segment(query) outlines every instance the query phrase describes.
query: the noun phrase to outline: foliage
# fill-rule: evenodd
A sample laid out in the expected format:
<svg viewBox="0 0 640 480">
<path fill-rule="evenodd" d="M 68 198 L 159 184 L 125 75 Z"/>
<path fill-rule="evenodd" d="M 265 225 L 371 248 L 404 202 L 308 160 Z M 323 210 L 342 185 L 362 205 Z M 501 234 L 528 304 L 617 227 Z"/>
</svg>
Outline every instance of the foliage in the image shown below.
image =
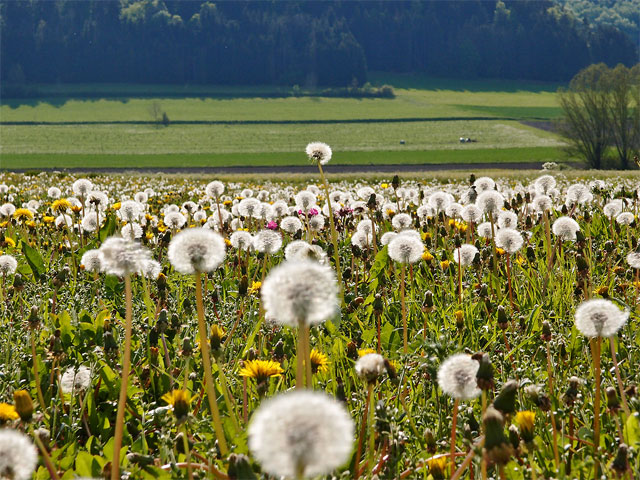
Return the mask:
<svg viewBox="0 0 640 480">
<path fill-rule="evenodd" d="M 608 147 L 614 146 L 617 152 L 619 162 L 622 168 L 628 168 L 631 156 L 640 149 L 640 63 L 630 70 L 621 64 L 611 70 L 604 64 L 597 64 L 584 69 L 573 78 L 568 90 L 559 90 L 559 100 L 564 112 L 563 122 L 561 128 L 564 135 L 570 142 L 570 149 L 580 154 L 594 168 L 601 168 Z"/>
<path fill-rule="evenodd" d="M 37 83 L 80 82 L 112 82 L 202 84 L 298 85 L 304 89 L 361 86 L 367 81 L 368 71 L 418 72 L 467 78 L 479 77 L 548 80 L 566 80 L 591 62 L 631 64 L 637 57 L 637 44 L 614 26 L 590 28 L 550 0 L 491 2 L 484 1 L 358 2 L 250 1 L 222 2 L 141 0 L 64 2 L 3 0 L 0 4 L 2 27 L 1 74 L 3 83 L 11 82 L 8 93 L 29 94 L 23 82 Z"/>
</svg>

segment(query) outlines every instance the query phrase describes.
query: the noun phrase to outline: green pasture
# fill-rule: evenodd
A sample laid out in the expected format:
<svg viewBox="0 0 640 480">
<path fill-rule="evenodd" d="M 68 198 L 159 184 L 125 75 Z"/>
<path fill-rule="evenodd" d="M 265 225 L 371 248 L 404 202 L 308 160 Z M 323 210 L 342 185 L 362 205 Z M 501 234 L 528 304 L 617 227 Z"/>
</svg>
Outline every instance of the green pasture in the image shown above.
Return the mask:
<svg viewBox="0 0 640 480">
<path fill-rule="evenodd" d="M 221 167 L 240 166 L 275 166 L 308 165 L 303 152 L 272 152 L 270 153 L 236 153 L 216 154 L 192 153 L 183 155 L 165 154 L 142 155 L 128 154 L 119 155 L 109 154 L 3 154 L 0 160 L 0 169 L 77 168 L 119 168 L 124 169 L 147 168 Z M 327 170 L 331 172 L 331 165 L 420 164 L 448 164 L 452 163 L 463 164 L 521 162 L 534 162 L 561 161 L 566 158 L 560 149 L 553 147 L 537 147 L 535 148 L 515 148 L 493 149 L 409 151 L 353 151 L 337 152 Z"/>
</svg>

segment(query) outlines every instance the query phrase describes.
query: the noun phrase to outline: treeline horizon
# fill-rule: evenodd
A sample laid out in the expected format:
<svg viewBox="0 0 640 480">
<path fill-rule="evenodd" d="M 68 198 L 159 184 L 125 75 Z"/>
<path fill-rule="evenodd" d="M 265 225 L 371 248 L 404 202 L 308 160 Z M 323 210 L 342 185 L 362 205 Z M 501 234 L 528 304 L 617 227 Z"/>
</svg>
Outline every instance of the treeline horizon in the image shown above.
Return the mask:
<svg viewBox="0 0 640 480">
<path fill-rule="evenodd" d="M 638 45 L 627 35 L 613 26 L 590 26 L 551 0 L 441 2 L 437 1 L 401 2 L 238 1 L 209 2 L 180 0 L 128 0 L 112 1 L 90 0 L 0 0 L 0 81 L 4 84 L 63 83 L 88 83 L 297 85 L 303 88 L 361 86 L 368 81 L 368 71 L 424 74 L 466 79 L 491 78 L 545 81 L 568 81 L 583 68 L 594 63 L 634 65 L 638 60 Z"/>
</svg>

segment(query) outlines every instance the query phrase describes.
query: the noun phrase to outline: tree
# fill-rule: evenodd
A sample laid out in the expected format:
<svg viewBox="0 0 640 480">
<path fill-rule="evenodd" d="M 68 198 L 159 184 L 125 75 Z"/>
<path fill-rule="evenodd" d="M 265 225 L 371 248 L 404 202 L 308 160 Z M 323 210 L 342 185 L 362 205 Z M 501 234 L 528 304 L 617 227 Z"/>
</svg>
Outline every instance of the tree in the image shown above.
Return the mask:
<svg viewBox="0 0 640 480">
<path fill-rule="evenodd" d="M 638 99 L 640 86 L 639 81 L 640 64 L 633 69 L 629 69 L 620 64 L 609 72 L 610 103 L 609 108 L 611 123 L 610 122 L 612 140 L 617 152 L 621 168 L 628 169 L 633 150 L 637 150 L 640 142 L 640 106 Z"/>
<path fill-rule="evenodd" d="M 561 132 L 569 142 L 569 151 L 585 158 L 590 166 L 597 169 L 601 168 L 603 158 L 607 148 L 610 143 L 611 131 L 609 127 L 610 117 L 610 109 L 608 81 L 608 68 L 603 62 L 581 70 L 571 81 L 568 89 L 559 89 L 559 101 L 564 113 L 564 118 L 561 124 Z"/>
</svg>

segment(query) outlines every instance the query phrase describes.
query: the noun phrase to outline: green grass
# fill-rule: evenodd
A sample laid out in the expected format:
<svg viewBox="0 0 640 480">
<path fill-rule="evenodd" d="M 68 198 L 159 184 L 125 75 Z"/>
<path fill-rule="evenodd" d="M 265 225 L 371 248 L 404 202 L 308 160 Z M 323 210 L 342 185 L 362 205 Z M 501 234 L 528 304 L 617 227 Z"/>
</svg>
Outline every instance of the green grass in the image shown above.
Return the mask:
<svg viewBox="0 0 640 480">
<path fill-rule="evenodd" d="M 303 152 L 285 152 L 283 153 L 243 153 L 174 155 L 170 154 L 142 155 L 126 154 L 122 155 L 104 154 L 87 155 L 79 154 L 4 154 L 0 161 L 0 169 L 75 168 L 157 168 L 259 166 L 276 166 L 309 165 Z M 465 164 L 486 163 L 562 161 L 567 159 L 562 151 L 554 147 L 539 148 L 479 149 L 469 150 L 393 151 L 378 151 L 364 152 L 352 151 L 336 153 L 330 165 L 416 164 L 445 164 L 452 163 Z"/>
<path fill-rule="evenodd" d="M 495 148 L 538 147 L 556 147 L 562 145 L 554 135 L 516 122 L 502 121 L 446 121 L 442 122 L 422 122 L 355 124 L 239 125 L 173 125 L 165 128 L 147 125 L 3 126 L 3 155 L 24 153 L 51 154 L 151 154 L 234 153 L 303 152 L 308 141 L 319 140 L 330 144 L 338 157 L 344 151 L 417 150 L 469 150 Z M 477 143 L 459 144 L 460 135 L 477 139 Z"/>
</svg>

